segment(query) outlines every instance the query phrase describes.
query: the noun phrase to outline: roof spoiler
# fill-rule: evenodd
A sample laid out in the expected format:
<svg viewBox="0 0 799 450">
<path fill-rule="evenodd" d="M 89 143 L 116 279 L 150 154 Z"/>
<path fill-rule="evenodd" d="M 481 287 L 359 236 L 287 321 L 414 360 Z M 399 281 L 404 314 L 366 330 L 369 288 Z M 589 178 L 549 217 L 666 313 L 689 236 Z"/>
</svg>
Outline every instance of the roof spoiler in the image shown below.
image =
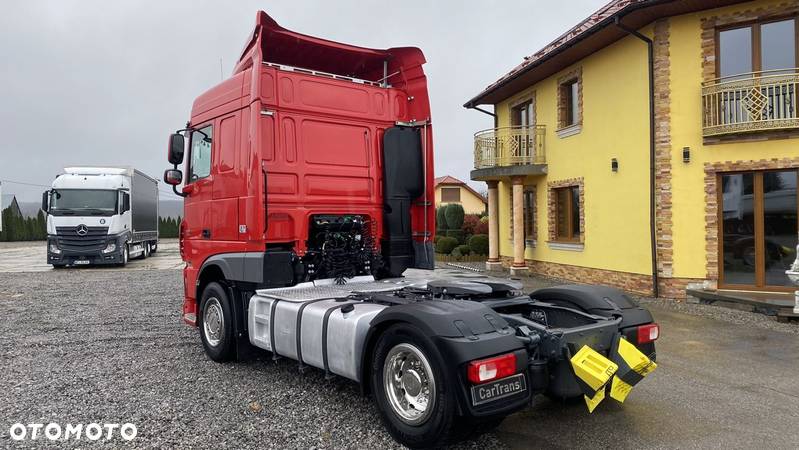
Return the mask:
<svg viewBox="0 0 799 450">
<path fill-rule="evenodd" d="M 282 27 L 271 17 L 263 11 L 259 11 L 256 15 L 255 27 L 243 49 L 233 73 L 238 73 L 258 63 L 267 62 L 368 80 L 379 80 L 388 75 L 422 65 L 426 61 L 420 49 L 413 47 L 405 47 L 385 49 L 372 49 L 336 42 L 291 31 Z"/>
</svg>

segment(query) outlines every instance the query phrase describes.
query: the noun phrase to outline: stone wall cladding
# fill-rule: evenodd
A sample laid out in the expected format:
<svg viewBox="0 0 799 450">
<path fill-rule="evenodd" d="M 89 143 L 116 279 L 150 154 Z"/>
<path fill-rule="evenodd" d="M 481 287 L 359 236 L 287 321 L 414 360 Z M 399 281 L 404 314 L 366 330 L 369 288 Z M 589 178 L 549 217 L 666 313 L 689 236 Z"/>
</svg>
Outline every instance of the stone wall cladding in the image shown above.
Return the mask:
<svg viewBox="0 0 799 450">
<path fill-rule="evenodd" d="M 718 202 L 718 191 L 717 174 L 728 172 L 767 170 L 799 168 L 799 157 L 793 158 L 779 158 L 763 160 L 743 160 L 705 163 L 704 168 L 705 175 L 704 180 L 706 209 L 705 207 L 706 259 L 706 277 L 713 282 L 718 282 L 719 276 L 719 243 Z"/>
<path fill-rule="evenodd" d="M 654 30 L 654 94 L 655 124 L 655 174 L 656 232 L 657 269 L 661 282 L 659 288 L 665 286 L 673 275 L 672 204 L 672 174 L 671 159 L 672 145 L 670 131 L 670 64 L 669 41 L 670 35 L 668 18 L 655 21 Z"/>
<path fill-rule="evenodd" d="M 548 242 L 557 242 L 556 229 L 556 211 L 557 199 L 555 189 L 576 186 L 579 188 L 579 195 L 580 209 L 579 213 L 580 235 L 580 243 L 584 243 L 586 234 L 585 221 L 585 216 L 584 212 L 586 208 L 584 197 L 584 181 L 583 177 L 579 177 L 550 182 L 547 183 L 547 201 Z"/>
<path fill-rule="evenodd" d="M 652 296 L 652 277 L 647 274 L 640 274 L 570 265 L 550 262 L 526 259 L 525 261 L 531 276 L 537 275 L 582 284 L 593 284 L 611 286 L 632 293 L 643 296 Z M 686 297 L 686 286 L 691 283 L 702 283 L 705 279 L 671 278 L 662 281 L 660 293 L 661 298 L 682 299 Z M 506 270 L 512 266 L 513 257 L 501 256 L 502 265 Z"/>
</svg>

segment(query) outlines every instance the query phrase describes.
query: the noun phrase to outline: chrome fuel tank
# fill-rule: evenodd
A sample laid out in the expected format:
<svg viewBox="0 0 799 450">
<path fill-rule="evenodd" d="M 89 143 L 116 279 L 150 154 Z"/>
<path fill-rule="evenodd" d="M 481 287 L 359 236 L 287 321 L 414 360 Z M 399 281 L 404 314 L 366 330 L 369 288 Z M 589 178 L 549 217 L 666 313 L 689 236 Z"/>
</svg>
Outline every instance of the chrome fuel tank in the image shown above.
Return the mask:
<svg viewBox="0 0 799 450">
<path fill-rule="evenodd" d="M 387 306 L 344 299 L 318 298 L 290 299 L 259 292 L 250 299 L 248 315 L 250 342 L 255 346 L 272 352 L 356 381 L 360 381 L 362 351 L 371 320 Z"/>
</svg>

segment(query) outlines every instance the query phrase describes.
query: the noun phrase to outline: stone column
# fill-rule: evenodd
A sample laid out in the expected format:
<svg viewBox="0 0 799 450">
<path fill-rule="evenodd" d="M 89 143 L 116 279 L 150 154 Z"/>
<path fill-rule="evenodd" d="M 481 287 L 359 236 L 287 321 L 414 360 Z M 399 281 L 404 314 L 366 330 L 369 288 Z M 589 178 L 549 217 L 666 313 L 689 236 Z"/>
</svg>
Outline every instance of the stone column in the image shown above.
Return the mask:
<svg viewBox="0 0 799 450">
<path fill-rule="evenodd" d="M 524 177 L 516 176 L 512 178 L 513 231 L 513 262 L 510 271 L 511 275 L 519 275 L 528 271 L 524 261 L 524 251 L 525 247 L 524 238 L 523 196 L 524 189 L 523 185 Z"/>
<path fill-rule="evenodd" d="M 488 191 L 488 206 L 489 228 L 489 255 L 486 265 L 486 270 L 501 270 L 502 266 L 499 256 L 499 235 L 498 206 L 499 198 L 497 181 L 487 181 Z"/>
</svg>

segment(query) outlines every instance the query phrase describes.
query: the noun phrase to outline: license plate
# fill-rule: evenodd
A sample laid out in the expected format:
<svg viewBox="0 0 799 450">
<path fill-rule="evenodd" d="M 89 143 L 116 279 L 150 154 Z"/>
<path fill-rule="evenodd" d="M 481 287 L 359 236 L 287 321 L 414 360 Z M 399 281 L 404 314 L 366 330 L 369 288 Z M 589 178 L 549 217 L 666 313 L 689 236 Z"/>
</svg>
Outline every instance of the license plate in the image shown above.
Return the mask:
<svg viewBox="0 0 799 450">
<path fill-rule="evenodd" d="M 75 260 L 74 263 L 76 265 L 86 265 L 90 264 L 90 261 L 88 260 Z"/>
<path fill-rule="evenodd" d="M 473 405 L 478 405 L 490 402 L 517 394 L 527 390 L 526 380 L 524 374 L 519 374 L 484 384 L 471 387 L 471 392 Z"/>
</svg>

